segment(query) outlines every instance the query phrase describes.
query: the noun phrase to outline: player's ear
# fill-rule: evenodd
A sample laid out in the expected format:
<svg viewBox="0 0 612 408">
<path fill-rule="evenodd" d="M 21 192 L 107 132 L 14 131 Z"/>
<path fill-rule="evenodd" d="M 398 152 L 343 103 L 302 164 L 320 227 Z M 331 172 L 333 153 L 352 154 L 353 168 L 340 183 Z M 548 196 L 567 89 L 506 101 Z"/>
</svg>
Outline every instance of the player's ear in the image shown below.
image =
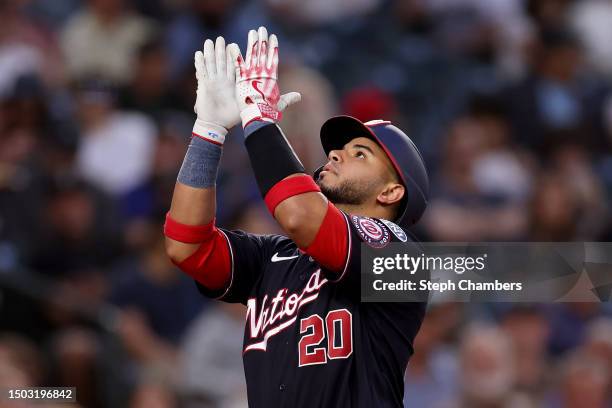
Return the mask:
<svg viewBox="0 0 612 408">
<path fill-rule="evenodd" d="M 391 205 L 400 202 L 404 196 L 405 192 L 405 188 L 402 184 L 395 182 L 388 182 L 383 191 L 379 193 L 377 197 L 377 201 L 381 204 L 386 205 Z"/>
</svg>

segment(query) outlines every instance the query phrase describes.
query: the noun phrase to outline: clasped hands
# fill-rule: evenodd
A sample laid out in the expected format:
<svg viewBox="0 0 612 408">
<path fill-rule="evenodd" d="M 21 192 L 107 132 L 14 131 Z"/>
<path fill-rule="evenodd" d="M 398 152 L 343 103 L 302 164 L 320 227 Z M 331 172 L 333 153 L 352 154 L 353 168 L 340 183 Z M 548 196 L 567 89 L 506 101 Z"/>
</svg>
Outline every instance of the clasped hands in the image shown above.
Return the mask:
<svg viewBox="0 0 612 408">
<path fill-rule="evenodd" d="M 248 35 L 246 58 L 243 57 L 237 44 L 233 43 L 226 46 L 224 38 L 219 36 L 214 44 L 209 38 L 205 41 L 203 51 L 196 51 L 194 59 L 197 81 L 196 102 L 194 108 L 197 117 L 193 130 L 193 135 L 203 138 L 214 143 L 222 145 L 228 130 L 241 121 L 244 128 L 253 121 L 279 122 L 283 111 L 289 106 L 300 101 L 301 95 L 296 92 L 290 92 L 281 96 L 278 85 L 278 38 L 273 34 L 269 36 L 265 27 L 260 27 L 257 31 L 251 30 Z"/>
</svg>

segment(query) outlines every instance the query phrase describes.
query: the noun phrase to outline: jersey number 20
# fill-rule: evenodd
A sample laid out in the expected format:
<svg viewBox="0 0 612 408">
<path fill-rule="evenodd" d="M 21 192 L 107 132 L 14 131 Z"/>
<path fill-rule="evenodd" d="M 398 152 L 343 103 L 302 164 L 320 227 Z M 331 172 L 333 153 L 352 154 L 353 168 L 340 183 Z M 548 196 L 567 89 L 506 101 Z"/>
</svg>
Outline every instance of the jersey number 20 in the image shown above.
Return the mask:
<svg viewBox="0 0 612 408">
<path fill-rule="evenodd" d="M 337 359 L 346 358 L 351 355 L 353 350 L 352 337 L 352 314 L 346 309 L 337 309 L 329 312 L 324 321 L 319 315 L 315 314 L 300 320 L 300 334 L 303 335 L 298 344 L 299 352 L 299 367 L 327 363 L 327 359 Z M 326 338 L 327 333 L 327 348 L 320 345 Z"/>
</svg>

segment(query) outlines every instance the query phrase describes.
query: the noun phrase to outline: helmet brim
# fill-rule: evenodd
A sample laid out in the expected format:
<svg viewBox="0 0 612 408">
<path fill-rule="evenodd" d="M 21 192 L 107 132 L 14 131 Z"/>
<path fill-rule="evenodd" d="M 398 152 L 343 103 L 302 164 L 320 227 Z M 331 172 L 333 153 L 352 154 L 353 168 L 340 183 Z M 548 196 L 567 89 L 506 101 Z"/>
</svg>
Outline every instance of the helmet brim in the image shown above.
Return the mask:
<svg viewBox="0 0 612 408">
<path fill-rule="evenodd" d="M 402 174 L 402 170 L 397 163 L 393 155 L 389 152 L 387 148 L 371 129 L 358 119 L 347 115 L 342 115 L 330 118 L 321 126 L 320 137 L 322 146 L 326 155 L 333 150 L 341 150 L 348 143 L 352 140 L 359 137 L 365 137 L 375 142 L 378 146 L 382 148 L 395 170 L 397 175 L 404 185 L 406 184 Z M 392 122 L 381 121 L 376 124 L 389 124 Z"/>
</svg>

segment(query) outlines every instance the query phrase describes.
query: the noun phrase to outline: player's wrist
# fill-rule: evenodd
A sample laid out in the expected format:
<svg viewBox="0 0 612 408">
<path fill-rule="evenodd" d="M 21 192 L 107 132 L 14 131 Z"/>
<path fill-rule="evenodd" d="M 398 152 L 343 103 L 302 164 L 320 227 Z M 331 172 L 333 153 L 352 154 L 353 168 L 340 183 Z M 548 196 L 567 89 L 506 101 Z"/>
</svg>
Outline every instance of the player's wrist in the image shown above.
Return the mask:
<svg viewBox="0 0 612 408">
<path fill-rule="evenodd" d="M 208 188 L 216 186 L 216 182 L 219 164 L 223 148 L 218 144 L 197 136 L 193 136 L 191 140 L 177 178 L 177 182 L 196 188 Z"/>
<path fill-rule="evenodd" d="M 243 129 L 254 122 L 258 121 L 270 123 L 274 123 L 276 122 L 273 118 L 268 115 L 265 115 L 260 109 L 259 104 L 255 103 L 248 105 L 241 110 L 240 115 Z"/>
<path fill-rule="evenodd" d="M 224 143 L 228 130 L 224 126 L 211 122 L 202 120 L 197 118 L 195 122 L 193 127 L 192 134 L 194 137 L 198 137 L 211 143 L 222 146 Z"/>
</svg>

